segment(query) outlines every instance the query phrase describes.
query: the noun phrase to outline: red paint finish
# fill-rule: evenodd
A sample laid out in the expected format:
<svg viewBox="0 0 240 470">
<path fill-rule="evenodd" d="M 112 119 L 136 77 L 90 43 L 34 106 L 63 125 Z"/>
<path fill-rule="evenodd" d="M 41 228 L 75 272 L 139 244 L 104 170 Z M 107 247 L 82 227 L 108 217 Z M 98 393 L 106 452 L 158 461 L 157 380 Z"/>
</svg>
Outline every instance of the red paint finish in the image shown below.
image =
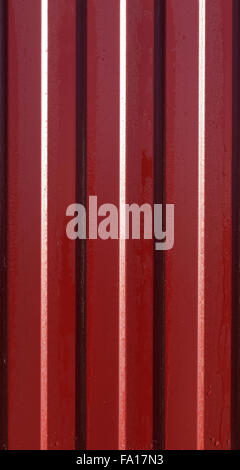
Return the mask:
<svg viewBox="0 0 240 470">
<path fill-rule="evenodd" d="M 8 42 L 8 160 L 8 296 L 9 300 L 8 313 L 8 437 L 9 449 L 39 449 L 40 443 L 40 177 L 41 173 L 40 160 L 41 145 L 40 138 L 40 79 L 40 25 L 41 17 L 40 10 L 41 2 L 37 0 L 12 0 L 8 5 Z"/>
<path fill-rule="evenodd" d="M 231 440 L 231 293 L 231 173 L 232 151 L 232 1 L 216 0 L 211 1 L 207 0 L 206 5 L 206 108 L 205 143 L 206 147 L 205 182 L 205 449 L 229 449 Z"/>
<path fill-rule="evenodd" d="M 166 253 L 165 342 L 165 445 L 166 449 L 196 449 L 197 441 L 197 283 L 197 266 L 198 248 L 197 244 L 198 214 L 197 198 L 198 180 L 198 0 L 167 0 L 166 5 L 166 203 L 175 203 L 175 239 L 174 248 Z"/>
<path fill-rule="evenodd" d="M 69 220 L 65 215 L 68 205 L 74 203 L 76 199 L 75 185 L 76 175 L 76 0 L 51 0 L 49 4 L 48 61 L 48 204 L 48 449 L 73 449 L 75 445 L 75 310 L 75 243 L 66 237 L 66 225 Z"/>
<path fill-rule="evenodd" d="M 0 83 L 0 228 L 0 313 L 0 403 L 0 449 L 3 450 L 7 449 L 7 442 L 8 438 L 7 434 L 8 414 L 8 363 L 7 359 L 8 353 L 7 328 L 8 307 L 7 292 L 7 234 L 8 230 L 7 221 L 7 189 L 8 185 L 7 176 L 7 118 L 6 120 L 8 99 L 7 94 L 7 46 L 8 42 L 7 35 L 7 6 L 5 1 L 0 1 L 0 62 L 1 66 Z"/>
<path fill-rule="evenodd" d="M 127 362 L 126 379 L 126 449 L 151 449 L 153 445 L 153 406 L 152 402 L 153 392 L 153 240 L 130 240 L 126 242 L 126 352 Z M 154 0 L 131 0 L 127 5 L 127 120 L 126 124 L 127 132 L 127 156 L 126 203 L 136 203 L 141 205 L 145 203 L 153 204 L 153 65 L 154 43 Z"/>
<path fill-rule="evenodd" d="M 152 240 L 126 240 L 126 338 L 126 367 L 123 384 L 119 376 L 119 240 L 88 240 L 77 272 L 76 265 L 79 253 L 74 242 L 66 237 L 66 207 L 76 201 L 76 193 L 84 199 L 96 195 L 99 206 L 104 203 L 119 205 L 119 178 L 120 19 L 119 0 L 87 0 L 87 25 L 76 18 L 77 1 L 73 0 L 49 0 L 48 11 L 48 247 L 48 320 L 47 415 L 48 449 L 73 449 L 86 439 L 86 449 L 119 449 L 120 441 L 126 441 L 126 449 L 152 449 L 155 428 L 164 429 L 164 435 L 156 438 L 165 442 L 165 449 L 227 449 L 231 447 L 231 276 L 232 250 L 231 244 L 232 132 L 232 0 L 206 0 L 206 71 L 204 232 L 199 234 L 199 127 L 199 69 L 199 0 L 167 0 L 165 4 L 166 52 L 165 88 L 165 202 L 175 204 L 175 243 L 173 249 L 165 254 L 165 328 L 164 347 L 154 348 L 156 312 L 154 305 L 156 259 Z M 40 372 L 41 199 L 41 0 L 10 0 L 8 4 L 8 157 L 8 272 L 8 449 L 40 449 Z M 154 56 L 159 46 L 154 39 L 155 12 L 159 11 L 154 0 L 128 0 L 127 4 L 126 203 L 153 204 L 157 177 L 154 173 L 154 149 L 162 147 L 154 139 L 154 120 L 164 113 L 154 111 L 154 81 L 164 66 L 154 69 Z M 204 309 L 204 336 L 202 343 L 204 382 L 203 394 L 199 393 L 199 365 L 198 320 L 200 302 Z M 156 424 L 156 412 L 157 388 L 164 389 L 164 426 Z M 164 384 L 156 384 L 163 372 L 156 378 L 156 352 L 164 348 Z M 198 270 L 200 257 L 204 262 L 204 297 L 198 299 L 199 287 Z M 85 125 L 86 129 L 86 195 L 84 178 L 77 169 L 85 170 L 83 158 Z M 198 235 L 204 238 L 204 253 L 198 253 Z M 87 31 L 87 71 L 84 54 L 85 26 Z M 120 409 L 119 401 L 120 384 L 123 398 L 126 409 Z M 86 97 L 80 87 L 85 85 L 80 68 L 86 75 Z M 204 418 L 198 421 L 199 403 Z M 80 310 L 86 299 L 86 316 Z M 77 33 L 83 40 L 82 48 L 77 41 Z M 86 267 L 81 268 L 86 253 Z M 85 277 L 82 288 L 78 284 Z M 159 330 L 160 342 L 164 337 Z"/>
<path fill-rule="evenodd" d="M 86 263 L 87 277 L 87 303 L 86 307 L 87 323 L 87 434 L 86 444 L 87 449 L 118 449 L 118 369 L 119 365 L 118 356 L 119 341 L 118 332 L 118 291 L 119 247 L 118 240 L 98 240 L 87 240 L 87 259 Z M 99 204 L 111 202 L 118 206 L 119 198 L 119 2 L 110 0 L 88 0 L 87 7 L 87 72 L 88 76 L 87 89 L 87 195 L 97 195 Z"/>
</svg>

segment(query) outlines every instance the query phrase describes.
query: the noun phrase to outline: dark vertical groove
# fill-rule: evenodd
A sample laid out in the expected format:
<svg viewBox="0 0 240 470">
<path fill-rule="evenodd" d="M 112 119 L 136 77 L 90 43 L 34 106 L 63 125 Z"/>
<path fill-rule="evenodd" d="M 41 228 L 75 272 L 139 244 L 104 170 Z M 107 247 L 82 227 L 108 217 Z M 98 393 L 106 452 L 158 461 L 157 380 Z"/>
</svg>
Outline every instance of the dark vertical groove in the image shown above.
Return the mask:
<svg viewBox="0 0 240 470">
<path fill-rule="evenodd" d="M 8 432 L 8 392 L 7 369 L 7 34 L 8 30 L 7 25 L 7 2 L 4 0 L 0 0 L 0 449 L 7 449 L 8 444 L 7 440 Z"/>
<path fill-rule="evenodd" d="M 239 190 L 240 186 L 240 0 L 233 0 L 233 90 L 232 139 L 233 148 L 232 149 L 232 414 L 231 419 L 232 449 L 240 449 L 240 194 Z"/>
<path fill-rule="evenodd" d="M 77 86 L 76 127 L 76 202 L 83 204 L 86 208 L 86 116 L 87 94 L 87 0 L 76 0 L 76 47 L 77 55 L 76 59 L 77 67 L 76 88 Z M 76 449 L 86 449 L 86 241 L 77 239 L 76 244 Z"/>
<path fill-rule="evenodd" d="M 154 203 L 165 204 L 165 0 L 154 0 L 154 100 Z M 153 370 L 154 376 L 153 399 L 153 443 L 154 449 L 164 449 L 165 418 L 164 414 L 164 378 L 165 374 L 164 363 L 164 355 L 165 345 L 164 341 L 165 331 L 164 297 L 165 287 L 165 260 L 164 251 L 158 251 L 154 250 L 154 348 L 154 359 Z"/>
</svg>

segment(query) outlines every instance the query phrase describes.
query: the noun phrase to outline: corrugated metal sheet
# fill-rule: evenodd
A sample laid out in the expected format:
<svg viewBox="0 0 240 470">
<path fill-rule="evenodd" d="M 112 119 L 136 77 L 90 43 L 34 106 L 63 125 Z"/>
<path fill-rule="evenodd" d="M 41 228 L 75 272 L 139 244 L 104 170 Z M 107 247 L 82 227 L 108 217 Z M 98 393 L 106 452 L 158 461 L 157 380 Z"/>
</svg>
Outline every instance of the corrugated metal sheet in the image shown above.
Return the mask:
<svg viewBox="0 0 240 470">
<path fill-rule="evenodd" d="M 1 449 L 221 449 L 240 448 L 238 429 L 240 425 L 239 388 L 239 182 L 239 39 L 239 0 L 33 0 L 0 0 L 0 302 L 1 318 L 0 341 L 0 427 Z M 106 203 L 170 203 L 175 205 L 175 242 L 172 251 L 155 251 L 153 240 L 69 240 L 66 235 L 66 207 L 75 202 L 88 205 L 90 195 L 97 195 L 98 205 Z M 120 214 L 120 232 L 124 230 L 124 217 Z"/>
</svg>

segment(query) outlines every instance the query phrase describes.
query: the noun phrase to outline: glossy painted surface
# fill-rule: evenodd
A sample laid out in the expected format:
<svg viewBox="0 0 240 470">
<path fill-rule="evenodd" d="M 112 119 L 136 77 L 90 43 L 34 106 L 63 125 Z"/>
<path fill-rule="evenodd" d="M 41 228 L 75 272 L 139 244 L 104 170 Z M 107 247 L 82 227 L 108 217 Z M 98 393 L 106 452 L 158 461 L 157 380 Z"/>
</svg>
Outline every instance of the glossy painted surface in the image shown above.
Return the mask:
<svg viewBox="0 0 240 470">
<path fill-rule="evenodd" d="M 41 342 L 41 289 L 44 285 L 41 273 L 41 145 L 41 0 L 10 0 L 8 4 L 8 69 L 4 63 L 4 43 L 0 47 L 0 58 L 4 73 L 8 72 L 8 107 L 5 111 L 3 71 L 0 82 L 0 151 L 0 209 L 1 221 L 8 210 L 8 220 L 0 239 L 1 272 L 1 385 L 5 387 L 1 402 L 0 447 L 12 449 L 40 449 L 42 440 L 48 449 L 148 449 L 164 447 L 168 449 L 228 449 L 232 446 L 231 421 L 238 398 L 231 399 L 231 346 L 236 349 L 235 359 L 239 360 L 237 332 L 231 345 L 232 182 L 232 0 L 126 0 L 126 139 L 121 143 L 120 107 L 121 86 L 120 77 L 120 14 L 120 0 L 87 0 L 77 4 L 75 0 L 48 0 L 48 141 L 48 191 L 46 289 L 47 343 Z M 172 250 L 160 259 L 156 254 L 152 240 L 128 240 L 121 252 L 119 240 L 88 240 L 77 245 L 66 237 L 66 208 L 70 203 L 88 201 L 88 196 L 97 196 L 99 205 L 112 202 L 118 207 L 121 194 L 120 181 L 126 181 L 126 202 L 139 204 L 165 201 L 175 204 L 175 243 Z M 204 22 L 205 42 L 199 43 L 199 5 L 205 6 Z M 41 415 L 41 381 L 44 377 L 47 386 L 46 407 Z M 120 143 L 126 150 L 126 173 L 120 176 Z M 4 132 L 8 142 L 8 176 L 4 158 Z M 41 351 L 47 354 L 46 370 L 41 370 Z M 200 58 L 204 59 L 206 70 L 204 74 L 199 73 Z M 234 422 L 234 433 L 238 432 L 239 412 Z M 8 330 L 6 334 L 6 305 L 8 305 Z M 4 14 L 0 0 L 0 26 Z M 199 111 L 200 103 L 205 106 L 204 117 Z M 238 266 L 235 267 L 235 284 L 238 278 Z M 238 374 L 238 364 L 232 368 Z M 233 446 L 238 446 L 236 435 Z"/>
<path fill-rule="evenodd" d="M 75 293 L 76 289 L 75 264 L 75 242 L 66 237 L 66 225 L 69 220 L 65 215 L 67 206 L 75 202 L 76 196 L 75 186 L 76 174 L 76 30 L 76 2 L 72 0 L 51 0 L 49 4 L 48 71 L 48 449 L 72 449 L 75 445 L 75 339 L 75 322 L 76 308 Z"/>
<path fill-rule="evenodd" d="M 153 240 L 127 240 L 126 251 L 126 336 L 127 340 L 126 351 L 127 362 L 126 369 L 127 380 L 126 401 L 126 447 L 132 449 L 151 449 L 153 444 L 153 407 L 152 403 L 153 389 L 153 263 L 154 257 Z M 126 200 L 128 204 L 136 203 L 140 205 L 147 203 L 153 205 L 153 131 L 154 69 L 153 65 L 154 53 L 154 0 L 133 0 L 127 3 L 127 131 L 126 151 L 127 155 Z"/>
<path fill-rule="evenodd" d="M 119 287 L 118 283 L 119 257 L 119 240 L 98 240 L 87 240 L 86 278 L 87 286 L 86 304 L 87 324 L 87 349 L 86 353 L 87 369 L 87 434 L 86 445 L 87 449 L 118 449 L 118 441 L 119 359 L 118 355 L 119 343 L 118 325 L 119 319 Z M 88 76 L 87 87 L 87 195 L 98 195 L 98 205 L 110 202 L 118 205 L 119 197 L 119 2 L 108 0 L 89 0 L 87 4 L 87 72 Z"/>
<path fill-rule="evenodd" d="M 41 105 L 40 40 L 41 2 L 29 0 L 9 2 L 8 15 L 8 137 L 8 299 L 8 429 L 8 449 L 38 449 L 40 445 L 40 223 L 41 139 Z"/>
<path fill-rule="evenodd" d="M 169 0 L 166 4 L 166 162 L 166 203 L 175 203 L 175 241 L 173 250 L 166 252 L 165 331 L 165 445 L 167 449 L 195 449 L 197 442 L 197 295 L 198 283 L 197 274 L 198 252 L 198 119 L 198 0 Z"/>
<path fill-rule="evenodd" d="M 198 60 L 199 49 L 198 34 L 199 2 L 179 2 L 175 0 L 167 3 L 167 31 L 166 152 L 166 200 L 175 203 L 175 249 L 166 254 L 166 386 L 165 392 L 166 434 L 166 448 L 172 449 L 229 449 L 231 440 L 231 221 L 231 176 L 232 140 L 232 2 L 206 1 L 205 31 L 206 35 L 205 52 L 205 83 L 206 87 L 205 104 L 205 173 L 199 176 L 199 116 L 198 111 L 199 101 Z M 203 213 L 204 223 L 199 236 L 199 187 L 202 183 L 198 178 L 204 178 L 203 184 L 205 188 Z M 203 313 L 203 338 L 199 344 L 199 304 Z M 199 253 L 198 236 L 204 239 L 204 253 Z M 199 391 L 198 373 L 203 377 L 203 389 Z M 202 278 L 197 277 L 199 263 L 203 263 Z M 204 291 L 198 297 L 202 282 Z"/>
<path fill-rule="evenodd" d="M 205 207 L 205 368 L 205 400 L 204 449 L 229 449 L 231 445 L 231 294 L 231 259 L 232 217 L 231 213 L 232 161 L 232 1 L 217 0 L 211 1 L 207 0 L 206 5 L 206 122 L 205 131 L 206 135 L 205 152 L 206 158 L 205 181 L 206 194 Z"/>
</svg>

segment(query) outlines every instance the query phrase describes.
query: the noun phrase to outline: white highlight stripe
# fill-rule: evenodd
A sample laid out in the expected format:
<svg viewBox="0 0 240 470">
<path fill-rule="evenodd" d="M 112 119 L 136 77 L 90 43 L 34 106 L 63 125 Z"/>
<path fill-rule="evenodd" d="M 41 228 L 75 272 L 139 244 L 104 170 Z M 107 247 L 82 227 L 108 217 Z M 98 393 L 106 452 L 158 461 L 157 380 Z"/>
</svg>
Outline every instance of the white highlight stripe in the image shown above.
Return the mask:
<svg viewBox="0 0 240 470">
<path fill-rule="evenodd" d="M 40 445 L 42 450 L 47 449 L 47 436 L 48 432 L 47 413 L 47 332 L 47 274 L 48 276 L 47 267 L 48 256 L 47 253 L 47 236 L 48 188 L 48 0 L 41 0 L 41 344 L 41 372 L 40 370 L 41 390 L 40 417 L 40 438 L 41 440 Z"/>
<path fill-rule="evenodd" d="M 126 268 L 125 261 L 125 210 L 126 188 L 126 0 L 120 0 L 120 177 L 119 186 L 120 223 L 119 260 L 119 449 L 126 449 L 126 322 L 125 287 L 126 277 L 125 272 Z"/>
<path fill-rule="evenodd" d="M 204 320 L 205 312 L 204 297 L 205 293 L 204 288 L 204 265 L 205 261 L 204 257 L 205 243 L 205 26 L 206 12 L 205 10 L 206 4 L 205 0 L 199 0 L 199 68 L 198 91 L 198 371 L 197 394 L 197 449 L 204 449 Z"/>
</svg>

